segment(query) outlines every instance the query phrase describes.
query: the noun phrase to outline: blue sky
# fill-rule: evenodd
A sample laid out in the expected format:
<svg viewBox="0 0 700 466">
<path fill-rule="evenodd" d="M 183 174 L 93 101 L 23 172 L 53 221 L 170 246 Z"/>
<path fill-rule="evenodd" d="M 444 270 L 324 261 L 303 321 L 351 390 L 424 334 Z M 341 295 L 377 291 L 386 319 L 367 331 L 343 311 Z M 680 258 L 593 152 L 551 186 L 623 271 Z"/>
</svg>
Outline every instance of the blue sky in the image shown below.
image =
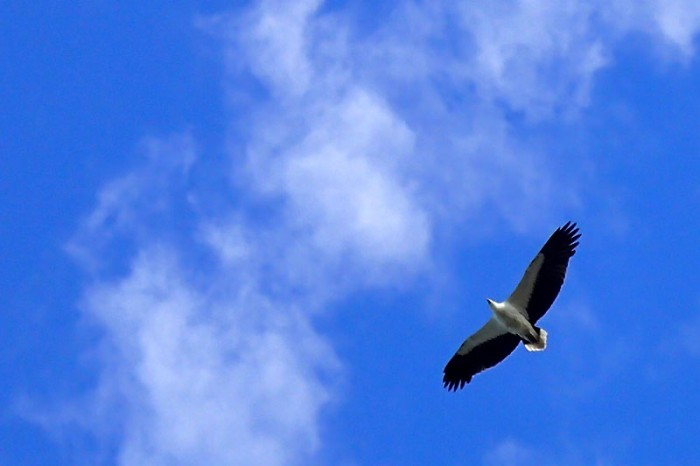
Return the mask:
<svg viewBox="0 0 700 466">
<path fill-rule="evenodd" d="M 700 63 L 697 58 L 700 6 L 692 0 L 393 2 L 278 1 L 242 2 L 101 2 L 16 2 L 2 6 L 0 154 L 0 377 L 0 462 L 4 465 L 101 464 L 140 465 L 358 465 L 697 464 L 700 402 L 700 280 L 697 275 L 700 190 Z M 549 233 L 569 219 L 579 222 L 583 236 L 561 296 L 540 324 L 550 332 L 548 350 L 534 355 L 520 349 L 456 394 L 441 386 L 441 370 L 464 338 L 490 316 L 484 298 L 505 299 Z"/>
</svg>

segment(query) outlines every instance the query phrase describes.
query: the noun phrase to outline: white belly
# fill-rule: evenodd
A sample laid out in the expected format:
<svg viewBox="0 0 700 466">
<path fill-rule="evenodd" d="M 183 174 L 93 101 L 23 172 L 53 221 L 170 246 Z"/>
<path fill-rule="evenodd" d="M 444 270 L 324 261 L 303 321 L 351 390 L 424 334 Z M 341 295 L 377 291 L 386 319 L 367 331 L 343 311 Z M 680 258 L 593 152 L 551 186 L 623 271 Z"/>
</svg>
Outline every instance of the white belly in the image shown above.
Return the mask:
<svg viewBox="0 0 700 466">
<path fill-rule="evenodd" d="M 537 340 L 537 333 L 527 319 L 515 308 L 507 302 L 506 302 L 492 310 L 497 321 L 503 325 L 509 332 L 517 335 L 527 341 Z"/>
</svg>

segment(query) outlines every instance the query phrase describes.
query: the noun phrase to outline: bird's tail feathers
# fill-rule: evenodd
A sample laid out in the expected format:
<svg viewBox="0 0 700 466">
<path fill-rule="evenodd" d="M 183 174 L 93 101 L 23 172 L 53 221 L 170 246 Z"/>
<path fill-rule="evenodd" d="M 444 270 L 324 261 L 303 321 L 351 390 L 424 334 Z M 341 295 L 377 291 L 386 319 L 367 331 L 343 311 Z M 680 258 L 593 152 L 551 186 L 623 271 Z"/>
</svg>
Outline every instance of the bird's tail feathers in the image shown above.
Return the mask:
<svg viewBox="0 0 700 466">
<path fill-rule="evenodd" d="M 547 340 L 547 332 L 543 329 L 535 327 L 539 333 L 539 339 L 532 343 L 524 343 L 526 350 L 531 351 L 542 351 L 546 348 Z"/>
</svg>

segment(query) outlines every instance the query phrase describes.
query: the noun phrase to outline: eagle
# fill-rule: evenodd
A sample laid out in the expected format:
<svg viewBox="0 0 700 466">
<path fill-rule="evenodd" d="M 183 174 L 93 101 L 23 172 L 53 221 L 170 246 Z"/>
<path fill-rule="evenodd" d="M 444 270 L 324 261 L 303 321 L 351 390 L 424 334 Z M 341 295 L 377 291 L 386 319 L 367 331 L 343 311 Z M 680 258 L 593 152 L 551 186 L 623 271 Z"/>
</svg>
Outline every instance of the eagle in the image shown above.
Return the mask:
<svg viewBox="0 0 700 466">
<path fill-rule="evenodd" d="M 472 380 L 473 376 L 503 361 L 522 341 L 527 351 L 543 351 L 547 346 L 547 332 L 535 325 L 551 306 L 558 295 L 563 284 L 570 258 L 575 254 L 581 235 L 576 224 L 569 221 L 554 232 L 528 266 L 522 278 L 513 292 L 505 301 L 499 302 L 487 299 L 492 315 L 489 321 L 475 333 L 466 339 L 444 368 L 443 385 L 449 391 L 455 391 L 462 388 Z"/>
</svg>

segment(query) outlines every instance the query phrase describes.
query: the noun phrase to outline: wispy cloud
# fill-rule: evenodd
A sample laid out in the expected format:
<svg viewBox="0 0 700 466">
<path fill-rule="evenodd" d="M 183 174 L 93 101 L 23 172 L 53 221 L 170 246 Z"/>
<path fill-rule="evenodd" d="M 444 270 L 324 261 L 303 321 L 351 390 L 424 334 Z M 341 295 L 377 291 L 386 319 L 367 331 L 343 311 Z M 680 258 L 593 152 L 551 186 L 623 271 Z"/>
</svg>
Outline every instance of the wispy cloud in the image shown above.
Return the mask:
<svg viewBox="0 0 700 466">
<path fill-rule="evenodd" d="M 131 173 L 111 180 L 100 190 L 95 208 L 82 223 L 81 227 L 67 245 L 67 250 L 79 261 L 81 265 L 95 273 L 103 272 L 102 267 L 113 266 L 118 257 L 109 255 L 115 241 L 143 242 L 157 236 L 163 222 L 169 222 L 175 214 L 178 198 L 186 188 L 189 173 L 196 160 L 197 154 L 196 144 L 190 134 L 185 133 L 168 138 L 147 138 L 142 141 L 138 150 L 144 159 L 144 163 Z"/>
<path fill-rule="evenodd" d="M 353 222 L 361 216 L 366 228 L 356 236 L 376 242 L 378 238 L 367 234 L 378 211 L 369 212 L 361 196 L 342 193 L 349 180 L 365 179 L 376 210 L 389 202 L 397 207 L 391 225 L 412 232 L 419 251 L 430 243 L 430 232 L 491 211 L 493 221 L 505 221 L 521 229 L 554 207 L 572 205 L 575 197 L 546 166 L 549 155 L 523 141 L 509 121 L 508 111 L 522 112 L 535 119 L 549 115 L 571 113 L 585 104 L 593 74 L 605 63 L 599 42 L 578 40 L 591 34 L 588 23 L 575 28 L 557 27 L 559 16 L 547 17 L 552 28 L 538 34 L 526 26 L 546 13 L 527 3 L 500 23 L 501 11 L 398 3 L 390 21 L 368 34 L 357 31 L 344 13 L 320 12 L 315 2 L 288 17 L 279 3 L 262 2 L 247 16 L 221 16 L 202 23 L 204 27 L 227 40 L 228 69 L 232 70 L 230 89 L 248 72 L 270 93 L 250 106 L 245 136 L 250 142 L 244 149 L 251 186 L 279 194 L 293 204 L 291 209 L 307 218 L 326 219 L 341 214 Z M 280 48 L 268 45 L 284 42 L 287 28 L 293 28 L 289 45 L 295 51 L 283 60 L 275 56 Z M 572 24 L 582 20 L 582 12 L 563 10 L 560 16 Z M 265 29 L 265 41 L 259 41 L 261 22 L 279 26 Z M 530 31 L 529 35 L 514 33 L 493 37 L 494 31 Z M 298 85 L 304 76 L 312 76 L 312 85 Z M 327 196 L 309 196 L 318 187 Z M 338 196 L 346 198 L 343 209 L 339 210 Z M 551 202 L 553 192 L 559 192 L 558 203 Z M 320 242 L 329 233 L 317 231 Z M 451 44 L 446 54 L 443 43 Z"/>
<path fill-rule="evenodd" d="M 666 1 L 656 0 L 651 6 L 654 16 L 656 25 L 660 33 L 683 54 L 683 58 L 688 59 L 694 54 L 695 50 L 694 41 L 700 27 L 700 5 L 696 2 L 681 0 Z"/>
<path fill-rule="evenodd" d="M 188 168 L 194 161 L 189 139 L 179 137 L 148 146 L 148 159 L 131 173 L 106 185 L 94 212 L 88 216 L 70 249 L 87 259 L 96 282 L 86 290 L 82 307 L 88 320 L 104 331 L 99 386 L 90 405 L 96 418 L 90 423 L 102 432 L 111 432 L 119 446 L 120 464 L 291 464 L 312 454 L 319 446 L 318 416 L 332 398 L 330 390 L 339 368 L 333 349 L 314 329 L 310 319 L 315 309 L 302 308 L 298 300 L 279 301 L 261 282 L 259 263 L 272 258 L 260 257 L 248 242 L 252 232 L 239 225 L 240 235 L 215 228 L 209 219 L 197 218 L 189 231 L 179 219 L 188 216 Z M 103 262 L 111 262 L 111 247 L 129 257 L 123 270 L 104 270 Z M 131 242 L 131 248 L 119 244 L 119 236 Z"/>
<path fill-rule="evenodd" d="M 542 458 L 530 447 L 514 439 L 511 438 L 503 440 L 499 443 L 490 451 L 485 455 L 484 462 L 485 465 L 493 465 L 514 466 L 530 464 L 534 461 L 541 463 Z"/>
<path fill-rule="evenodd" d="M 599 14 L 614 34 L 618 36 L 630 33 L 642 33 L 649 37 L 659 53 L 663 53 L 667 59 L 685 61 L 689 60 L 695 53 L 694 39 L 700 29 L 700 8 L 697 3 L 690 0 L 674 0 L 670 1 L 656 0 L 646 0 L 639 2 L 628 0 L 618 0 L 611 2 L 601 2 L 596 9 Z"/>
<path fill-rule="evenodd" d="M 196 286 L 170 250 L 157 248 L 141 250 L 134 260 L 128 275 L 122 279 L 101 284 L 89 290 L 86 297 L 85 311 L 107 332 L 100 392 L 118 404 L 104 411 L 123 422 L 120 438 L 120 464 L 292 464 L 298 456 L 311 454 L 318 446 L 317 417 L 332 396 L 320 377 L 337 368 L 333 350 L 311 327 L 306 314 L 290 305 L 275 303 L 248 286 L 232 285 Z M 226 277 L 214 275 L 207 277 L 222 280 Z"/>
<path fill-rule="evenodd" d="M 591 465 L 602 466 L 614 464 L 604 452 L 606 448 L 592 447 L 583 447 L 582 442 L 567 442 L 555 446 L 558 442 L 550 442 L 545 446 L 538 447 L 514 438 L 507 438 L 500 441 L 484 455 L 483 462 L 485 466 L 495 465 L 512 466 L 526 465 L 535 462 L 544 465 L 557 465 L 561 464 L 578 465 Z M 618 449 L 620 445 L 606 450 L 610 451 Z"/>
</svg>

